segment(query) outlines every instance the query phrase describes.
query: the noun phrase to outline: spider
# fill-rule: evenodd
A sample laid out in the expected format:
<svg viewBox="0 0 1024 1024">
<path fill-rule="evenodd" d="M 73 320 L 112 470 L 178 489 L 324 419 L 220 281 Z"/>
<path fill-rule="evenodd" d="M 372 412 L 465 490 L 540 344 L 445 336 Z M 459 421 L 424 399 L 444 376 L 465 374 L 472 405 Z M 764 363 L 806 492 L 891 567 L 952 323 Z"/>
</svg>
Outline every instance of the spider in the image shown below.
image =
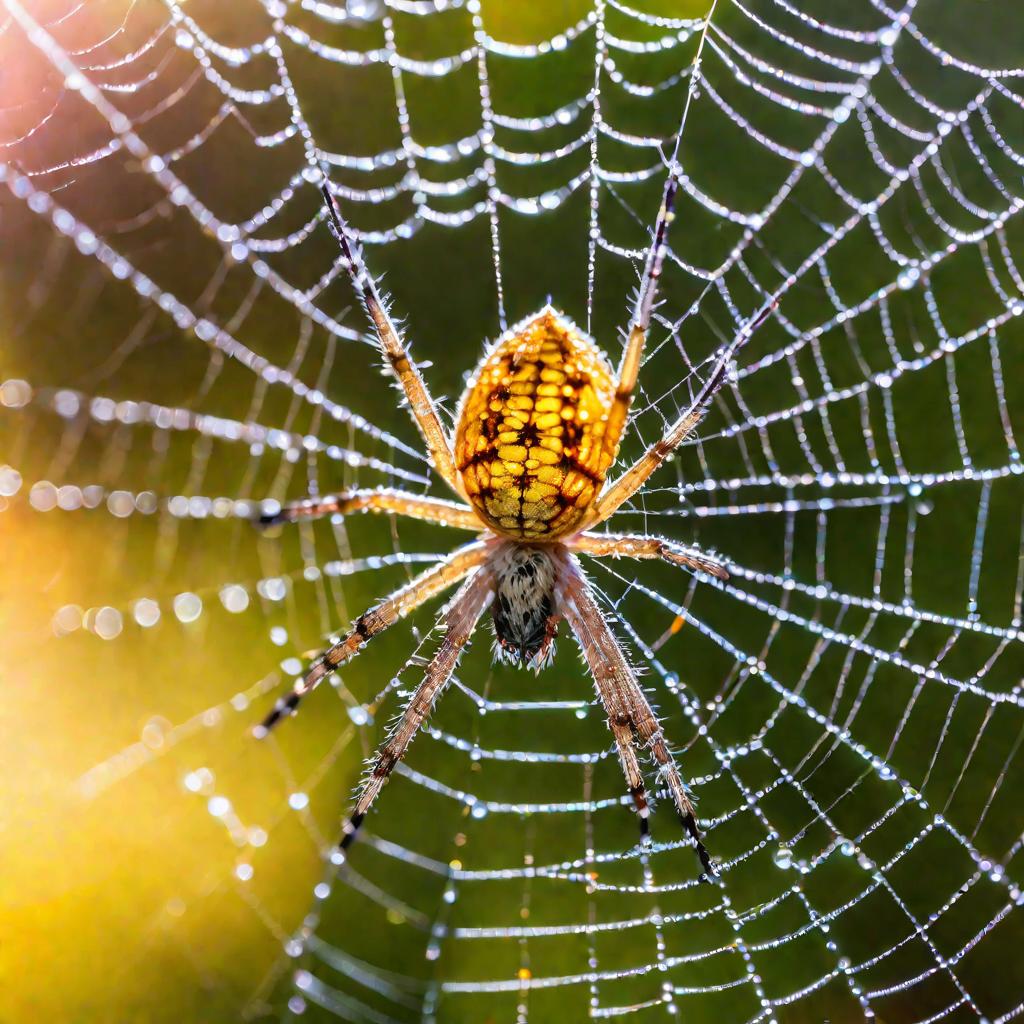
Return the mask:
<svg viewBox="0 0 1024 1024">
<path fill-rule="evenodd" d="M 627 501 L 694 430 L 725 380 L 731 359 L 775 306 L 769 301 L 719 353 L 707 378 L 688 407 L 631 467 L 606 486 L 629 415 L 666 249 L 666 239 L 679 181 L 673 160 L 648 252 L 622 360 L 616 373 L 597 344 L 550 304 L 507 331 L 485 352 L 462 396 L 453 437 L 445 428 L 418 367 L 413 363 L 339 210 L 325 175 L 321 187 L 331 230 L 339 245 L 344 265 L 374 327 L 380 349 L 402 389 L 435 471 L 462 501 L 458 502 L 384 488 L 345 491 L 333 496 L 310 498 L 265 512 L 258 520 L 262 527 L 360 511 L 389 512 L 472 531 L 479 535 L 357 617 L 345 636 L 318 655 L 307 672 L 253 732 L 260 738 L 297 709 L 301 700 L 370 641 L 422 603 L 459 583 L 459 588 L 439 614 L 444 636 L 421 681 L 380 749 L 344 825 L 336 859 L 343 860 L 368 811 L 451 678 L 460 655 L 486 609 L 492 609 L 496 658 L 539 671 L 551 660 L 560 620 L 564 619 L 575 636 L 604 709 L 639 822 L 642 843 L 649 843 L 649 803 L 637 747 L 648 749 L 708 879 L 717 875 L 696 820 L 693 801 L 655 714 L 624 651 L 602 613 L 576 555 L 660 559 L 722 580 L 728 576 L 721 564 L 701 552 L 660 537 L 593 532 Z"/>
</svg>

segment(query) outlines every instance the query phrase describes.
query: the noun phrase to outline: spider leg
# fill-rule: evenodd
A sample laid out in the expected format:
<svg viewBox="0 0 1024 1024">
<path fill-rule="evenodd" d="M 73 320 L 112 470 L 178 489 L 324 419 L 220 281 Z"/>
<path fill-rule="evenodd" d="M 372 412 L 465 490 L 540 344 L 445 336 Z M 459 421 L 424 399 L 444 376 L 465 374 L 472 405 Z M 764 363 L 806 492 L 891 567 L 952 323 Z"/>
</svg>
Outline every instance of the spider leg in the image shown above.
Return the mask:
<svg viewBox="0 0 1024 1024">
<path fill-rule="evenodd" d="M 649 842 L 649 802 L 634 740 L 632 723 L 628 710 L 615 692 L 598 686 L 598 692 L 616 743 L 617 752 L 630 794 L 633 799 L 640 823 L 641 842 Z"/>
<path fill-rule="evenodd" d="M 626 344 L 617 374 L 616 389 L 605 430 L 605 445 L 611 452 L 615 450 L 626 424 L 636 385 L 665 256 L 668 227 L 674 218 L 674 205 L 679 183 L 677 166 L 673 157 L 672 168 L 665 183 L 662 200 L 655 225 L 652 243 L 648 253 L 632 317 Z"/>
<path fill-rule="evenodd" d="M 655 304 L 667 246 L 668 229 L 675 217 L 674 206 L 680 182 L 680 147 L 690 107 L 700 80 L 700 61 L 717 0 L 713 0 L 699 37 L 693 63 L 693 71 L 664 187 L 663 194 L 641 280 L 622 359 L 618 370 L 615 396 L 609 414 L 604 443 L 610 451 L 615 451 L 626 424 L 639 373 L 642 356 Z"/>
<path fill-rule="evenodd" d="M 704 843 L 696 819 L 694 806 L 659 723 L 633 671 L 594 598 L 591 589 L 573 556 L 566 554 L 560 596 L 561 610 L 576 636 L 591 673 L 617 743 L 629 786 L 636 800 L 635 780 L 630 770 L 635 762 L 622 755 L 624 743 L 632 749 L 633 737 L 649 749 L 669 790 L 680 819 L 696 851 L 707 878 L 715 876 L 716 872 Z"/>
<path fill-rule="evenodd" d="M 596 534 L 584 533 L 573 539 L 568 545 L 573 549 L 595 557 L 625 557 L 641 559 L 659 558 L 672 564 L 700 571 L 722 580 L 728 579 L 729 573 L 719 562 L 701 552 L 665 539 L 638 535 L 606 534 Z"/>
<path fill-rule="evenodd" d="M 447 435 L 441 423 L 436 406 L 418 369 L 411 360 L 373 280 L 366 267 L 359 249 L 351 239 L 347 226 L 340 213 L 327 179 L 321 185 L 330 225 L 341 249 L 345 266 L 375 328 L 381 350 L 404 391 L 413 417 L 424 439 L 435 470 L 455 492 L 461 494 L 460 481 Z"/>
<path fill-rule="evenodd" d="M 704 417 L 714 396 L 725 382 L 729 365 L 738 351 L 775 308 L 776 303 L 772 300 L 762 308 L 721 351 L 707 379 L 690 405 L 669 427 L 663 437 L 657 441 L 624 473 L 606 488 L 596 501 L 584 525 L 588 529 L 608 518 L 643 485 L 651 475 L 686 439 Z"/>
<path fill-rule="evenodd" d="M 325 650 L 287 696 L 279 699 L 272 710 L 254 730 L 256 738 L 261 739 L 285 717 L 295 712 L 301 700 L 339 667 L 354 658 L 366 643 L 420 605 L 460 580 L 482 563 L 488 552 L 487 543 L 478 541 L 463 546 L 358 617 L 345 637 Z"/>
<path fill-rule="evenodd" d="M 372 770 L 363 783 L 352 811 L 343 828 L 339 847 L 343 854 L 354 840 L 366 814 L 396 766 L 402 759 L 423 722 L 429 715 L 435 702 L 450 680 L 459 658 L 479 620 L 493 598 L 493 574 L 488 567 L 480 567 L 466 580 L 442 612 L 441 619 L 446 635 L 425 670 L 424 678 L 408 702 L 399 720 L 378 752 Z"/>
<path fill-rule="evenodd" d="M 285 505 L 278 512 L 260 515 L 255 521 L 257 526 L 266 527 L 318 518 L 335 514 L 345 515 L 359 511 L 392 512 L 412 518 L 463 529 L 480 530 L 481 522 L 471 508 L 458 503 L 427 496 L 420 496 L 386 488 L 343 491 L 338 494 L 305 499 Z"/>
</svg>

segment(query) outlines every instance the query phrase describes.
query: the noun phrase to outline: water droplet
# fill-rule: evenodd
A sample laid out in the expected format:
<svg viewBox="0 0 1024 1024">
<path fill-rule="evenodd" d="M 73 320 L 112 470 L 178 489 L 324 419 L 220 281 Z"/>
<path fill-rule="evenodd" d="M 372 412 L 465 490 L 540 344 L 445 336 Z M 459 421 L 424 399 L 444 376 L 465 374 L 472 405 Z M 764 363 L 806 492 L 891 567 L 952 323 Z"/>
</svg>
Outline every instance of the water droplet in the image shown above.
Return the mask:
<svg viewBox="0 0 1024 1024">
<path fill-rule="evenodd" d="M 173 603 L 174 612 L 179 620 L 183 623 L 189 623 L 198 619 L 201 615 L 203 606 L 201 598 L 196 594 L 189 592 L 184 592 L 175 596 Z"/>
<path fill-rule="evenodd" d="M 137 624 L 145 628 L 149 628 L 157 624 L 161 616 L 160 608 L 157 602 L 148 598 L 143 598 L 136 601 L 133 610 L 133 616 Z"/>
<path fill-rule="evenodd" d="M 791 867 L 793 858 L 791 850 L 784 846 L 779 846 L 773 854 L 772 858 L 775 865 L 781 869 L 787 869 Z"/>
</svg>

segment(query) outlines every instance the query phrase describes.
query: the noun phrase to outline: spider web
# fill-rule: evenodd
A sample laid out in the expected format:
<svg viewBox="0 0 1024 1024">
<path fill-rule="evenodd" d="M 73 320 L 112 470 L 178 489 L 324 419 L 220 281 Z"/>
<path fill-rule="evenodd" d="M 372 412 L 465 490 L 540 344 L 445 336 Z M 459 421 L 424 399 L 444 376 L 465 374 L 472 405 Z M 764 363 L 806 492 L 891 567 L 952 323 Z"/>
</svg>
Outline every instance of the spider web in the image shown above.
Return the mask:
<svg viewBox="0 0 1024 1024">
<path fill-rule="evenodd" d="M 19 885 L 10 911 L 31 966 L 38 936 L 62 953 L 14 986 L 12 1020 L 42 1006 L 75 1019 L 338 1018 L 358 1022 L 636 1019 L 1010 1021 L 1024 1012 L 1021 966 L 1021 485 L 1024 150 L 1019 19 L 1012 3 L 718 0 L 697 74 L 691 69 L 706 5 L 596 0 L 551 9 L 468 0 L 2 1 L 4 328 L 0 509 L 12 538 L 3 606 L 11 693 L 3 737 L 17 802 L 2 866 Z M 259 501 L 382 484 L 424 491 L 431 483 L 415 434 L 384 380 L 323 222 L 315 185 L 326 166 L 373 267 L 386 281 L 435 390 L 456 396 L 483 340 L 551 298 L 615 355 L 686 97 L 679 210 L 625 457 L 635 457 L 689 401 L 705 361 L 770 297 L 780 308 L 750 343 L 696 438 L 614 519 L 614 528 L 655 532 L 719 550 L 732 578 L 703 584 L 668 566 L 589 561 L 586 567 L 643 676 L 695 793 L 722 882 L 706 886 L 663 798 L 642 851 L 603 717 L 569 638 L 539 678 L 491 665 L 486 639 L 476 643 L 340 872 L 329 860 L 351 787 L 430 649 L 435 606 L 394 628 L 263 745 L 248 731 L 327 636 L 456 542 L 444 529 L 382 517 L 315 523 L 262 539 L 244 522 Z"/>
</svg>

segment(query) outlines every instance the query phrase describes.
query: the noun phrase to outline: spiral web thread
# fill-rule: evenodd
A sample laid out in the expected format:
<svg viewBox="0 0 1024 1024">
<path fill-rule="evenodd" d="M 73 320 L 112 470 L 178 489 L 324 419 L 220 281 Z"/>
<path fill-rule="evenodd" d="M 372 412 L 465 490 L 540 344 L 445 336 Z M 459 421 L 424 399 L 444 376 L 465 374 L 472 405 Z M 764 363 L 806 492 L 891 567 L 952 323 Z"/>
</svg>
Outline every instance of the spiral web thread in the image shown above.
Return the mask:
<svg viewBox="0 0 1024 1024">
<path fill-rule="evenodd" d="M 297 607 L 322 634 L 344 627 L 344 578 L 430 561 L 436 554 L 351 551 L 343 524 L 304 527 L 295 549 L 243 534 L 262 560 L 257 576 L 178 589 L 167 580 L 184 523 L 215 535 L 262 499 L 337 488 L 339 479 L 421 489 L 429 482 L 423 454 L 350 409 L 332 368 L 364 337 L 360 317 L 327 297 L 342 268 L 301 255 L 327 233 L 314 194 L 326 168 L 347 208 L 403 209 L 400 217 L 361 232 L 369 260 L 432 223 L 455 233 L 486 225 L 498 328 L 521 314 L 508 281 L 507 224 L 585 200 L 589 218 L 586 322 L 593 320 L 601 263 L 629 271 L 644 257 L 646 216 L 634 212 L 634 186 L 661 182 L 672 139 L 614 121 L 616 101 L 692 96 L 687 131 L 714 122 L 732 157 L 758 169 L 756 188 L 735 197 L 681 146 L 682 190 L 648 364 L 669 372 L 643 375 L 631 442 L 650 441 L 686 402 L 704 359 L 770 296 L 780 303 L 772 324 L 751 344 L 700 437 L 616 519 L 615 527 L 709 537 L 722 550 L 732 578 L 713 587 L 615 563 L 587 565 L 675 735 L 723 874 L 720 886 L 698 886 L 681 839 L 656 822 L 654 851 L 639 852 L 616 782 L 609 741 L 584 687 L 571 699 L 494 700 L 467 659 L 447 700 L 508 721 L 517 749 L 494 748 L 438 713 L 396 781 L 430 806 L 458 806 L 462 842 L 496 819 L 520 824 L 528 846 L 490 849 L 487 868 L 438 859 L 387 836 L 388 790 L 351 865 L 323 875 L 300 922 L 285 920 L 254 890 L 252 861 L 296 818 L 326 862 L 335 837 L 308 812 L 310 798 L 369 721 L 368 703 L 337 682 L 350 723 L 300 780 L 281 749 L 274 761 L 288 796 L 264 822 L 247 821 L 215 774 L 197 760 L 181 775 L 178 801 L 219 821 L 236 864 L 216 885 L 235 894 L 281 947 L 272 969 L 254 983 L 249 1013 L 334 1015 L 353 1021 L 455 1020 L 459 1006 L 510 1007 L 494 1019 L 543 1020 L 548 993 L 594 1017 L 712 1012 L 728 998 L 733 1020 L 780 1020 L 826 997 L 835 1019 L 1012 1021 L 1024 1012 L 1021 990 L 999 980 L 1020 941 L 1020 815 L 1013 815 L 1022 733 L 1020 368 L 1024 183 L 1024 70 L 981 66 L 934 17 L 940 5 L 719 0 L 697 73 L 691 65 L 701 21 L 598 0 L 554 36 L 527 44 L 499 39 L 477 0 L 252 3 L 249 43 L 223 42 L 191 3 L 76 4 L 57 17 L 23 0 L 3 0 L 2 34 L 46 87 L 9 117 L 0 173 L 8 209 L 28 212 L 54 239 L 24 299 L 28 310 L 44 307 L 66 262 L 97 270 L 104 295 L 134 294 L 138 320 L 111 349 L 110 374 L 154 330 L 206 346 L 209 367 L 193 402 L 111 399 L 98 388 L 7 379 L 0 393 L 13 442 L 0 482 L 6 506 L 23 501 L 40 514 L 158 520 L 156 596 L 53 610 L 54 645 L 87 631 L 115 646 L 140 629 L 180 630 L 215 611 L 257 617 L 272 670 L 203 710 L 156 726 L 82 776 L 84 798 L 99 801 L 173 751 L 178 765 L 204 730 L 244 730 L 278 688 L 303 670 L 287 621 Z M 303 77 L 385 72 L 401 144 L 374 152 L 333 151 L 306 117 Z M 287 180 L 243 220 L 204 204 L 203 153 L 230 125 L 238 169 L 266 150 L 288 165 Z M 584 52 L 594 64 L 590 88 L 540 115 L 503 110 L 492 85 L 500 65 L 537 66 Z M 156 209 L 189 237 L 220 248 L 221 265 L 200 296 L 176 291 L 171 268 L 132 256 L 134 232 L 152 231 Z M 422 144 L 408 98 L 418 81 L 476 77 L 477 130 Z M 358 934 L 339 923 L 354 894 L 419 935 L 423 968 L 363 958 Z M 150 189 L 150 209 L 129 222 L 91 214 L 78 185 L 127 166 Z M 111 456 L 124 446 L 181 434 L 193 447 L 186 479 L 147 479 Z M 287 363 L 266 356 L 250 313 L 262 303 L 294 310 L 294 352 Z M 386 641 L 412 656 L 385 691 L 411 686 L 428 645 L 429 617 Z M 202 494 L 209 464 L 226 451 L 254 467 L 234 492 Z M 61 118 L 75 116 L 96 129 L 97 145 L 57 156 Z M 236 417 L 215 410 L 230 368 L 241 369 L 252 403 Z M 519 967 L 488 972 L 468 949 L 512 937 Z M 430 58 L 408 42 L 437 21 L 464 47 Z M 61 438 L 33 479 L 29 426 L 55 422 Z M 566 749 L 530 749 L 532 722 L 542 717 L 567 732 Z M 515 913 L 472 917 L 491 887 L 516 888 Z M 513 193 L 506 172 L 532 165 L 560 184 Z M 841 583 L 830 574 L 833 547 L 852 548 L 863 574 Z M 488 767 L 513 764 L 517 798 L 485 785 Z M 547 799 L 554 772 L 575 779 L 576 799 Z M 761 529 L 774 543 L 745 559 L 743 533 Z M 698 695 L 687 674 L 703 658 L 714 678 Z M 550 955 L 569 943 L 586 954 L 574 970 Z M 441 750 L 462 787 L 431 774 Z M 229 284 L 244 296 L 230 316 L 217 301 Z M 158 147 L 160 121 L 174 117 L 177 142 Z M 571 749 L 574 723 L 590 718 L 586 744 Z M 108 456 L 88 462 L 83 437 Z M 252 483 L 269 466 L 270 489 Z"/>
</svg>

